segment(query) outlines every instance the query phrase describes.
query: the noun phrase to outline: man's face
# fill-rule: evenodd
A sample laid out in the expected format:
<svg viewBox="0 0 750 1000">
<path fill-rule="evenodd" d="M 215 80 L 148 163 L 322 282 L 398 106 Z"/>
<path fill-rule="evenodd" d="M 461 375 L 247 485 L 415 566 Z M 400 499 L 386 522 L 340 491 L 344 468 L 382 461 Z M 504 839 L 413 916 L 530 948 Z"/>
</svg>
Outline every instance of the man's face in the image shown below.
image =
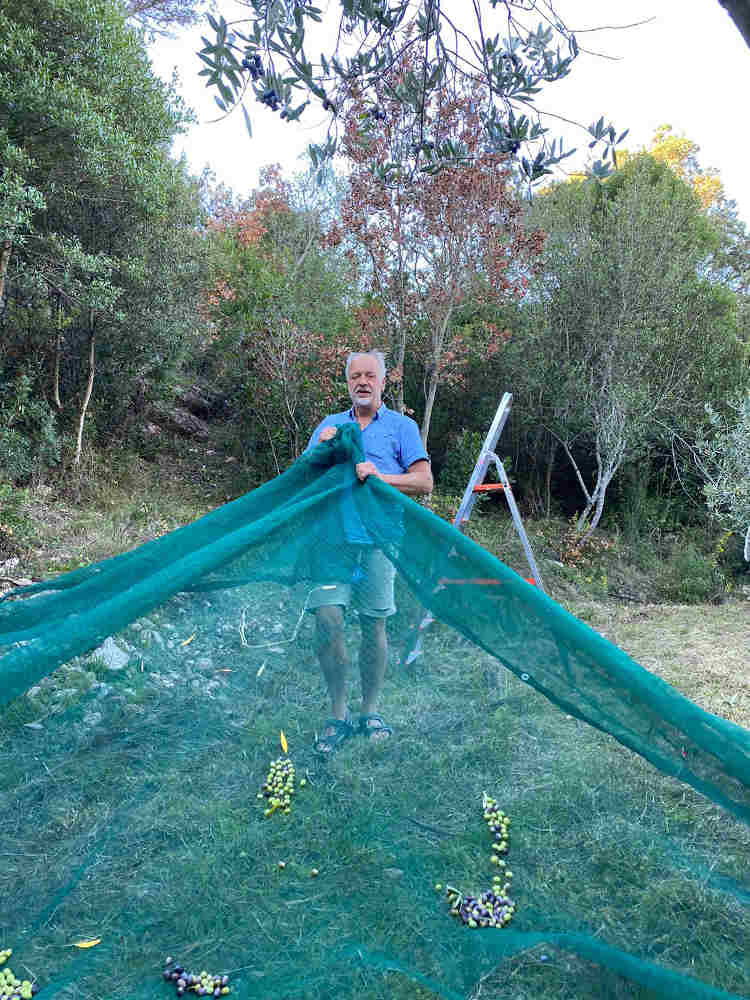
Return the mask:
<svg viewBox="0 0 750 1000">
<path fill-rule="evenodd" d="M 350 397 L 355 407 L 367 407 L 374 412 L 381 405 L 385 382 L 385 377 L 380 376 L 376 359 L 368 355 L 355 355 L 351 361 L 347 380 Z"/>
</svg>

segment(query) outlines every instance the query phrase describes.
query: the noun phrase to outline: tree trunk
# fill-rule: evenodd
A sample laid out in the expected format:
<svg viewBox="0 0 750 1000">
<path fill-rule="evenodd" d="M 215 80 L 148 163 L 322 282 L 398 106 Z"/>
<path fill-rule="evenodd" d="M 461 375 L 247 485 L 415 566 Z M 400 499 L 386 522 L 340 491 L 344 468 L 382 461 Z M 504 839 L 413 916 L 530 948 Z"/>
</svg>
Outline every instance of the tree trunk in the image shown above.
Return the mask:
<svg viewBox="0 0 750 1000">
<path fill-rule="evenodd" d="M 426 395 L 425 409 L 420 433 L 423 445 L 426 451 L 431 418 L 439 379 L 440 367 L 446 335 L 452 317 L 453 305 L 451 301 L 437 331 L 433 330 L 433 339 L 432 343 L 433 353 L 432 363 Z"/>
<path fill-rule="evenodd" d="M 401 376 L 400 380 L 397 384 L 396 399 L 396 410 L 402 414 L 405 412 L 404 387 L 404 370 L 406 343 L 406 337 L 404 332 L 400 329 L 398 346 L 395 358 L 395 368 L 401 372 Z"/>
<path fill-rule="evenodd" d="M 62 338 L 62 319 L 63 315 L 62 300 L 58 299 L 56 314 L 56 339 L 54 359 L 53 386 L 53 400 L 58 411 L 62 411 L 62 406 L 59 389 L 60 379 L 60 361 Z"/>
<path fill-rule="evenodd" d="M 431 372 L 428 387 L 428 391 L 426 396 L 425 409 L 420 434 L 424 448 L 427 449 L 427 442 L 438 382 L 437 370 L 437 364 Z"/>
<path fill-rule="evenodd" d="M 80 464 L 84 423 L 86 413 L 90 400 L 93 388 L 95 369 L 95 334 L 93 328 L 90 335 L 89 352 L 89 375 L 86 389 L 82 403 L 78 424 L 75 455 L 73 461 L 73 466 L 77 468 Z"/>
<path fill-rule="evenodd" d="M 548 453 L 545 474 L 545 505 L 546 517 L 549 521 L 551 514 L 551 483 L 552 473 L 558 445 L 556 441 L 552 439 L 550 444 L 550 448 Z"/>
<path fill-rule="evenodd" d="M 277 475 L 281 474 L 280 464 L 278 458 L 278 456 L 271 431 L 266 420 L 264 420 L 260 414 L 256 412 L 256 414 L 266 433 L 268 440 Z"/>
<path fill-rule="evenodd" d="M 597 486 L 595 491 L 596 499 L 593 516 L 581 538 L 577 543 L 577 547 L 582 546 L 591 536 L 597 527 L 602 515 L 605 501 L 606 491 L 611 480 L 612 475 L 602 480 Z M 581 524 L 580 528 L 584 527 Z"/>
<path fill-rule="evenodd" d="M 4 240 L 0 246 L 0 313 L 2 312 L 4 305 L 5 288 L 7 271 L 11 254 L 12 245 L 9 240 Z"/>
</svg>

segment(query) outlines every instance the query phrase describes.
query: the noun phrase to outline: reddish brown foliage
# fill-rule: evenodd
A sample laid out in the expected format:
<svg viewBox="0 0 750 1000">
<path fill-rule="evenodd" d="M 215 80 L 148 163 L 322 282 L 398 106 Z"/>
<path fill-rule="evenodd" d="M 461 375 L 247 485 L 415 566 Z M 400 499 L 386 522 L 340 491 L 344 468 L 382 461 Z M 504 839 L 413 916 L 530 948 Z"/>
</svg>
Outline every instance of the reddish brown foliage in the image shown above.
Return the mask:
<svg viewBox="0 0 750 1000">
<path fill-rule="evenodd" d="M 260 175 L 260 186 L 251 196 L 248 203 L 238 208 L 225 203 L 218 207 L 216 213 L 209 223 L 209 229 L 230 235 L 241 248 L 259 245 L 269 229 L 269 223 L 274 214 L 291 212 L 289 183 L 283 180 L 280 165 L 276 164 L 262 169 Z"/>
<path fill-rule="evenodd" d="M 498 305 L 523 295 L 544 239 L 541 231 L 527 232 L 521 224 L 522 206 L 513 188 L 506 157 L 482 151 L 483 128 L 479 113 L 481 90 L 477 87 L 446 93 L 426 107 L 421 131 L 417 134 L 401 103 L 390 95 L 400 76 L 412 68 L 406 55 L 395 68 L 391 78 L 383 84 L 376 115 L 354 89 L 340 98 L 344 128 L 343 150 L 350 161 L 349 189 L 341 208 L 342 226 L 331 226 L 327 235 L 330 245 L 338 245 L 346 235 L 368 254 L 372 269 L 372 291 L 383 305 L 392 340 L 391 353 L 396 367 L 402 369 L 407 352 L 419 344 L 413 335 L 418 324 L 426 325 L 430 335 L 422 340 L 422 362 L 427 370 L 426 408 L 422 435 L 426 437 L 438 382 L 459 379 L 471 350 L 452 334 L 451 322 L 457 308 L 471 295 L 482 303 Z M 420 168 L 426 162 L 414 150 L 423 142 L 439 143 L 448 138 L 461 141 L 469 151 L 466 160 L 432 174 Z M 498 351 L 505 336 L 488 324 L 483 349 L 492 354 Z M 397 165 L 386 182 L 376 176 L 371 167 L 373 163 Z"/>
</svg>

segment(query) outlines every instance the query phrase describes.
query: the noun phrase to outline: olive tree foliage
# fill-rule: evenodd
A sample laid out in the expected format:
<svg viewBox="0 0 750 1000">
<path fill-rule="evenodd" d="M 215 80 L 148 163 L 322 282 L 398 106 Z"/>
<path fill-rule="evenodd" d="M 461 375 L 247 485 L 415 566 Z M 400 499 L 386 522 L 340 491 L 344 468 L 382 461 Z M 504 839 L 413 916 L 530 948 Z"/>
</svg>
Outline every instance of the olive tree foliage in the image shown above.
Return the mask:
<svg viewBox="0 0 750 1000">
<path fill-rule="evenodd" d="M 124 0 L 124 9 L 127 16 L 150 35 L 171 35 L 175 29 L 193 26 L 199 23 L 207 7 L 213 8 L 213 3 L 208 3 L 203 0 Z"/>
<path fill-rule="evenodd" d="M 695 451 L 699 467 L 705 479 L 704 491 L 709 512 L 732 530 L 745 534 L 744 557 L 750 562 L 750 389 L 743 395 L 738 395 L 729 403 L 729 417 L 723 416 L 712 407 L 708 406 L 709 427 L 698 438 Z"/>
<path fill-rule="evenodd" d="M 690 188 L 664 165 L 643 154 L 602 184 L 590 181 L 556 185 L 535 202 L 534 219 L 549 233 L 543 277 L 533 286 L 527 311 L 529 330 L 524 363 L 517 371 L 525 412 L 548 431 L 551 463 L 562 452 L 575 474 L 584 501 L 576 524 L 584 540 L 596 527 L 602 515 L 609 486 L 624 464 L 642 459 L 659 428 L 696 428 L 702 422 L 704 403 L 722 399 L 741 377 L 743 350 L 738 337 L 734 295 L 701 275 L 705 261 L 719 239 Z"/>
<path fill-rule="evenodd" d="M 46 402 L 56 414 L 60 428 L 72 436 L 73 464 L 80 462 L 84 424 L 99 376 L 107 373 L 107 387 L 115 398 L 128 398 L 132 383 L 148 368 L 163 370 L 180 338 L 166 316 L 175 295 L 185 295 L 182 272 L 191 269 L 199 206 L 195 184 L 169 156 L 168 145 L 189 118 L 177 97 L 152 72 L 143 45 L 126 23 L 120 5 L 112 0 L 38 0 L 34 3 L 0 7 L 0 144 L 2 167 L 0 214 L 2 301 L 0 332 L 5 349 L 0 358 L 0 379 Z M 160 252 L 170 244 L 178 253 L 173 259 Z"/>
<path fill-rule="evenodd" d="M 388 98 L 402 104 L 401 116 L 411 116 L 411 131 L 418 137 L 411 152 L 414 169 L 430 172 L 471 157 L 471 152 L 458 137 L 432 136 L 426 110 L 446 87 L 481 85 L 485 89 L 478 110 L 484 129 L 483 152 L 517 156 L 519 171 L 530 186 L 575 150 L 564 151 L 561 139 L 550 139 L 535 109 L 535 99 L 544 86 L 567 76 L 581 48 L 574 32 L 566 25 L 554 0 L 474 0 L 451 3 L 446 0 L 334 0 L 324 12 L 310 0 L 240 0 L 248 14 L 234 23 L 208 16 L 214 33 L 200 52 L 207 84 L 217 89 L 216 102 L 225 113 L 241 105 L 250 131 L 246 101 L 252 98 L 290 123 L 300 121 L 308 111 L 329 116 L 327 141 L 309 148 L 314 166 L 336 153 L 341 133 L 339 92 L 354 85 L 367 110 L 377 121 L 384 113 L 380 91 L 387 86 Z M 588 128 L 589 145 L 603 151 L 591 170 L 600 177 L 608 173 L 616 144 L 624 138 L 602 117 Z M 408 58 L 413 67 L 395 82 L 387 83 L 393 67 Z M 319 23 L 326 27 L 326 51 L 319 53 Z M 374 167 L 386 180 L 390 167 L 380 164 Z"/>
</svg>

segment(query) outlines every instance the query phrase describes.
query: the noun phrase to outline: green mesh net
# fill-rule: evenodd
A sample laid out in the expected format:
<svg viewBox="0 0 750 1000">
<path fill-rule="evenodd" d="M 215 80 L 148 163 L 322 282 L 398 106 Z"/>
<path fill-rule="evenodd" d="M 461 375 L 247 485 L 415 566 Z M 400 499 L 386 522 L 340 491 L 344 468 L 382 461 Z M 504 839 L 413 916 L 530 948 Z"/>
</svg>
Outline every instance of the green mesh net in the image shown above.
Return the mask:
<svg viewBox="0 0 750 1000">
<path fill-rule="evenodd" d="M 38 983 L 40 997 L 141 998 L 174 997 L 178 982 L 162 977 L 181 967 L 188 997 L 204 988 L 184 978 L 204 970 L 229 978 L 209 985 L 247 998 L 454 998 L 737 997 L 750 995 L 750 794 L 750 733 L 699 709 L 449 525 L 377 479 L 357 482 L 353 463 L 362 459 L 360 430 L 350 424 L 273 481 L 185 527 L 120 556 L 15 592 L 0 604 L 1 763 L 2 791 L 0 942 L 18 979 Z M 356 582 L 375 548 L 395 567 L 396 612 L 387 619 L 390 661 L 379 707 L 395 733 L 378 744 L 355 735 L 326 759 L 312 745 L 328 711 L 309 599 L 323 581 Z M 343 635 L 351 654 L 351 705 L 357 705 L 358 615 L 348 610 Z M 271 767 L 294 773 L 290 799 L 266 784 Z"/>
</svg>

